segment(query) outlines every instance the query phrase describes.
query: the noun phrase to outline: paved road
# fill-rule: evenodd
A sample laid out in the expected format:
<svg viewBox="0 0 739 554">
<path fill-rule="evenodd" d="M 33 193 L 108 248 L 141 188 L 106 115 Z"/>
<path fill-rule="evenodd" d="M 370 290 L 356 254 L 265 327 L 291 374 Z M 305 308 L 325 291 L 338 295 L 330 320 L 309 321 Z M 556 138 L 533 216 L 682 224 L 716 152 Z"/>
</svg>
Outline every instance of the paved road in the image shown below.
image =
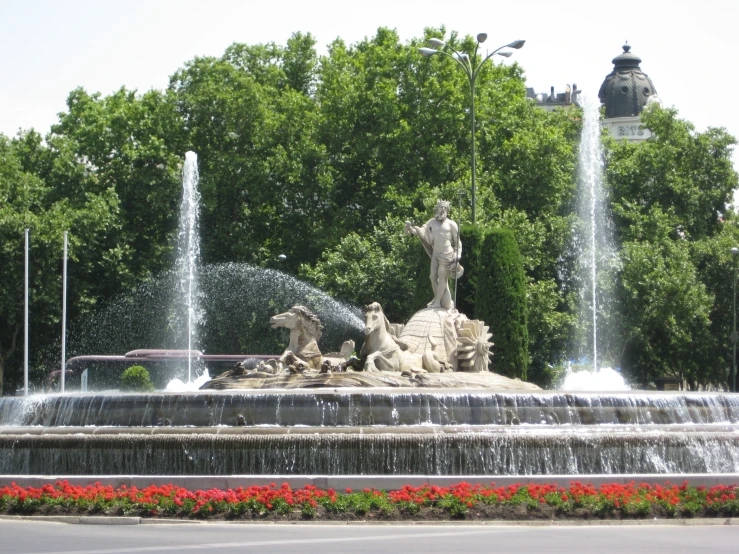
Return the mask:
<svg viewBox="0 0 739 554">
<path fill-rule="evenodd" d="M 119 526 L 83 525 L 30 521 L 0 520 L 0 551 L 4 554 L 96 554 L 207 552 L 222 554 L 253 552 L 269 554 L 278 553 L 400 553 L 490 553 L 585 554 L 596 553 L 661 554 L 691 553 L 734 554 L 739 551 L 739 526 L 592 526 L 558 527 L 439 525 L 355 525 L 327 526 L 323 525 L 183 524 Z"/>
</svg>

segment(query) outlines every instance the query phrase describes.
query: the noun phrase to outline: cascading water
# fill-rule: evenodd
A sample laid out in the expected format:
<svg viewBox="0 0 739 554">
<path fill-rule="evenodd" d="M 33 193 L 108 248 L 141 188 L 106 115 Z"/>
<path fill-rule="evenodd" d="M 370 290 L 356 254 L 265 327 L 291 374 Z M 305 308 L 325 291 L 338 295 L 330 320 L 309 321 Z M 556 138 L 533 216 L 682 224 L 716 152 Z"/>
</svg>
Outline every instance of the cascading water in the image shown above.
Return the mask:
<svg viewBox="0 0 739 554">
<path fill-rule="evenodd" d="M 725 394 L 617 393 L 509 393 L 455 391 L 349 390 L 204 392 L 180 394 L 74 395 L 0 398 L 0 475 L 68 474 L 111 475 L 123 474 L 214 475 L 250 474 L 411 475 L 539 475 L 739 473 L 739 396 Z"/>
<path fill-rule="evenodd" d="M 577 234 L 576 241 L 581 298 L 580 325 L 582 336 L 578 355 L 590 359 L 592 366 L 592 375 L 589 380 L 590 390 L 606 390 L 598 385 L 598 377 L 602 364 L 603 345 L 611 339 L 606 329 L 612 301 L 613 271 L 617 259 L 612 232 L 612 228 L 607 208 L 603 174 L 604 158 L 600 138 L 601 131 L 599 105 L 594 99 L 583 96 L 583 126 L 579 151 L 578 212 L 581 224 Z M 609 378 L 607 386 L 604 382 L 603 387 L 612 388 L 614 380 Z M 569 391 L 567 380 L 562 388 Z"/>
<path fill-rule="evenodd" d="M 178 302 L 184 302 L 183 309 L 177 310 L 178 314 L 185 312 L 186 334 L 188 357 L 188 383 L 192 381 L 192 352 L 197 343 L 197 328 L 200 317 L 198 297 L 198 289 L 197 270 L 200 259 L 199 226 L 199 211 L 200 195 L 198 189 L 198 177 L 197 156 L 195 152 L 190 151 L 186 153 L 182 179 L 183 192 L 180 210 L 176 267 L 176 271 L 179 278 L 179 289 Z"/>
</svg>

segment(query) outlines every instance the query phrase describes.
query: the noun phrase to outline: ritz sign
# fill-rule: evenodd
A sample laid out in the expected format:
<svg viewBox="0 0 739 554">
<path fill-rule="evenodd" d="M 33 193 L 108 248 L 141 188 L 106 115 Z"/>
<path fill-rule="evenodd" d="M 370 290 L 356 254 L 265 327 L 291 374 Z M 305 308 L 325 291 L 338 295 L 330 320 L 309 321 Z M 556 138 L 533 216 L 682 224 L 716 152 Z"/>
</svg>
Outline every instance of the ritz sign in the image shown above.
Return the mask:
<svg viewBox="0 0 739 554">
<path fill-rule="evenodd" d="M 604 125 L 608 127 L 613 137 L 619 139 L 633 141 L 642 141 L 651 137 L 651 133 L 649 129 L 645 128 L 642 124 L 639 116 L 632 116 L 621 118 L 612 118 L 604 121 Z"/>
<path fill-rule="evenodd" d="M 643 125 L 619 125 L 617 128 L 617 137 L 645 137 L 645 131 Z"/>
</svg>

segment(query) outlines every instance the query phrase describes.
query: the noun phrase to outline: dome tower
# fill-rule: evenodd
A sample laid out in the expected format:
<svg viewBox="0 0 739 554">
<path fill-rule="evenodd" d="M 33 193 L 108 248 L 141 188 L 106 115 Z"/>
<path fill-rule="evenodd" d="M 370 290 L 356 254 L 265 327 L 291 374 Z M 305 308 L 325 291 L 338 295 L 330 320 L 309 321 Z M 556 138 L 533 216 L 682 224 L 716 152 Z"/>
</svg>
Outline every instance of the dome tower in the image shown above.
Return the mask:
<svg viewBox="0 0 739 554">
<path fill-rule="evenodd" d="M 650 132 L 642 127 L 639 115 L 647 104 L 656 98 L 656 89 L 651 80 L 640 68 L 641 58 L 630 52 L 631 47 L 628 43 L 623 46 L 623 52 L 612 60 L 614 67 L 612 72 L 606 76 L 598 95 L 601 101 L 605 106 L 605 123 L 615 137 L 631 140 L 644 140 L 650 136 Z"/>
</svg>

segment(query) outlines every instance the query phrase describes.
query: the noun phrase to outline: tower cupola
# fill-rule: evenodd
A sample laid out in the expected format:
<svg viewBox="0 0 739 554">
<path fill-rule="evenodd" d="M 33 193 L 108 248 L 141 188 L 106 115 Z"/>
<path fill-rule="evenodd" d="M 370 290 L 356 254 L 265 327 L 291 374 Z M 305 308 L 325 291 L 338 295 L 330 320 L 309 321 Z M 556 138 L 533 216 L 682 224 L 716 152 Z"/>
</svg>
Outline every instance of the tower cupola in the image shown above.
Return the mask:
<svg viewBox="0 0 739 554">
<path fill-rule="evenodd" d="M 640 68 L 641 58 L 630 52 L 631 47 L 628 43 L 623 46 L 623 52 L 612 60 L 614 67 L 612 72 L 605 78 L 598 95 L 600 100 L 605 106 L 605 119 L 638 116 L 646 105 L 649 98 L 657 94 L 656 90 L 651 80 Z"/>
</svg>

